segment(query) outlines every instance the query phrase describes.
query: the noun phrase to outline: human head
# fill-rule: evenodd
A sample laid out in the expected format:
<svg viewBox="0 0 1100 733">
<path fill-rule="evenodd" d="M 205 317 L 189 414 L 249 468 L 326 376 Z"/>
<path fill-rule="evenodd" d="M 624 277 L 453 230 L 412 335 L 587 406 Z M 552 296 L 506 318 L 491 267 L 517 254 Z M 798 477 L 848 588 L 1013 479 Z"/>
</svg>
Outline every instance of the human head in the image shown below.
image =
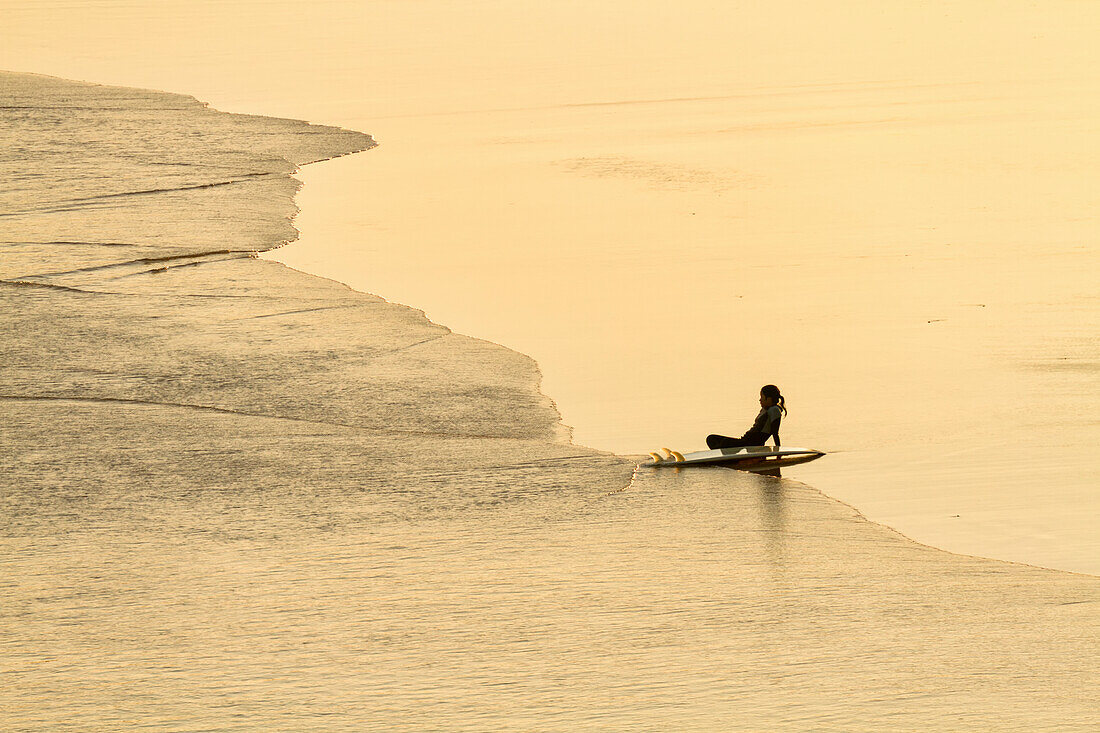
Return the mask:
<svg viewBox="0 0 1100 733">
<path fill-rule="evenodd" d="M 784 403 L 785 401 L 778 387 L 772 384 L 769 384 L 762 387 L 760 391 L 761 401 L 762 406 L 765 406 L 765 399 L 772 405 L 778 405 L 785 415 L 786 411 Z"/>
</svg>

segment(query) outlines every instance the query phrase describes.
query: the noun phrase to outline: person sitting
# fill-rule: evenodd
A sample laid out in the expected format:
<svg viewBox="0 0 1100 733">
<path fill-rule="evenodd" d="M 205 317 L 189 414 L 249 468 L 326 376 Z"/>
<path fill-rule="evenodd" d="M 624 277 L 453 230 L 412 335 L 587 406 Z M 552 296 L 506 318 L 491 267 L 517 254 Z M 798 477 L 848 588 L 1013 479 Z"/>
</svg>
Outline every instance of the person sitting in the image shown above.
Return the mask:
<svg viewBox="0 0 1100 733">
<path fill-rule="evenodd" d="M 777 386 L 769 384 L 761 388 L 759 401 L 761 409 L 752 426 L 741 438 L 734 438 L 713 434 L 707 436 L 706 441 L 708 448 L 712 449 L 763 446 L 769 437 L 773 438 L 776 446 L 780 446 L 779 429 L 782 417 L 786 415 L 785 401 Z"/>
</svg>

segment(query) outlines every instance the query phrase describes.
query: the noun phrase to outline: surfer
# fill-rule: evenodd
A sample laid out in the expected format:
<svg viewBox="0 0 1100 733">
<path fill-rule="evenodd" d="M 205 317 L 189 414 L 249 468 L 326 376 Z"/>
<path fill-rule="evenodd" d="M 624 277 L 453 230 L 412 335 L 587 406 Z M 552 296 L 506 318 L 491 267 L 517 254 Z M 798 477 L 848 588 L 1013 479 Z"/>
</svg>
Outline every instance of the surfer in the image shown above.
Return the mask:
<svg viewBox="0 0 1100 733">
<path fill-rule="evenodd" d="M 708 448 L 713 449 L 753 446 L 763 446 L 769 437 L 773 437 L 776 446 L 780 446 L 779 429 L 781 420 L 787 411 L 784 404 L 784 399 L 777 386 L 769 384 L 761 388 L 759 401 L 761 408 L 752 427 L 739 438 L 734 438 L 713 434 L 707 436 L 706 441 Z"/>
</svg>

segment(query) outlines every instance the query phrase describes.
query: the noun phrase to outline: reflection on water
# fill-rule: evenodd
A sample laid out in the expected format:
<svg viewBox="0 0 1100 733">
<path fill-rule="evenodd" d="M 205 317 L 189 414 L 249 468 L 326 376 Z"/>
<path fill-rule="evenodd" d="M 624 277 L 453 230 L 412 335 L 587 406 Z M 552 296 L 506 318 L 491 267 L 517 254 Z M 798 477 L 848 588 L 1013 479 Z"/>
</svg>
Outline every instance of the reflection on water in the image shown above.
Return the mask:
<svg viewBox="0 0 1100 733">
<path fill-rule="evenodd" d="M 758 500 L 758 508 L 764 543 L 769 559 L 777 573 L 781 573 L 785 566 L 785 552 L 786 512 L 784 490 L 787 483 L 781 480 L 781 469 L 776 469 L 768 475 L 751 474 L 756 477 L 754 482 Z"/>
</svg>

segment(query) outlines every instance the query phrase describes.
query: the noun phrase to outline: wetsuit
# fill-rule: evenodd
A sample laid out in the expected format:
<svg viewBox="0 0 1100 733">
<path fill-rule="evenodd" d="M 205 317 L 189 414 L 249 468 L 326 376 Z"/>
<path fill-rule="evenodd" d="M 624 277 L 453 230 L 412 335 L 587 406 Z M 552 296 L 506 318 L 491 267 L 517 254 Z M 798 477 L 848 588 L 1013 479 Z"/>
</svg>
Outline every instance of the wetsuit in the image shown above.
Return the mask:
<svg viewBox="0 0 1100 733">
<path fill-rule="evenodd" d="M 783 412 L 779 406 L 774 405 L 760 410 L 752 427 L 740 438 L 733 438 L 713 434 L 707 436 L 706 443 L 710 449 L 756 446 L 762 446 L 769 437 L 774 437 L 775 446 L 780 446 L 780 440 L 778 432 Z"/>
</svg>

